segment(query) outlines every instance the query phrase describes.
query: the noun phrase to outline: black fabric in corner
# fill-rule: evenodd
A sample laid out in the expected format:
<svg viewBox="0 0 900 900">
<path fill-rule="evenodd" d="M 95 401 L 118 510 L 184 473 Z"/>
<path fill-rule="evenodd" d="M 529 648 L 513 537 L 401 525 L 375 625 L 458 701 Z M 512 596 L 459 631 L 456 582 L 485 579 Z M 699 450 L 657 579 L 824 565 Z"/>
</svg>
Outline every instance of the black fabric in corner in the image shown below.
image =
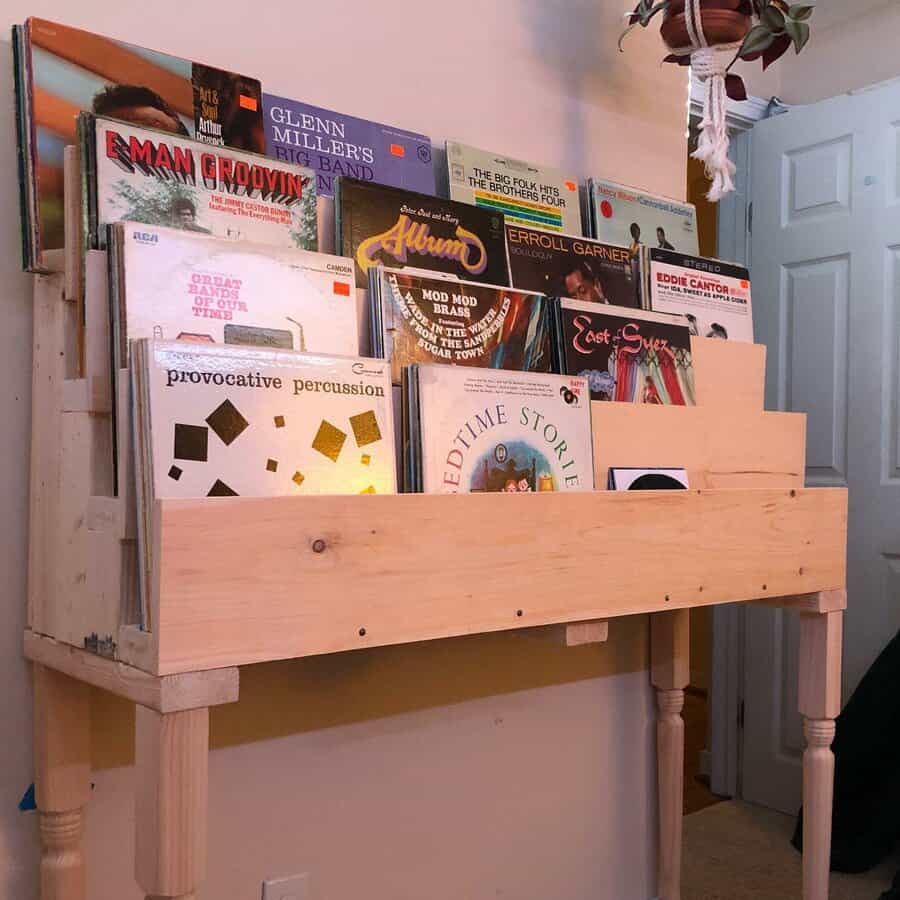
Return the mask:
<svg viewBox="0 0 900 900">
<path fill-rule="evenodd" d="M 869 669 L 836 721 L 836 735 L 832 748 L 836 756 L 831 867 L 836 872 L 857 873 L 869 870 L 887 857 L 900 836 L 900 688 L 900 632 L 898 632 Z M 802 852 L 802 808 L 792 842 Z M 900 891 L 885 896 L 900 899 Z"/>
</svg>

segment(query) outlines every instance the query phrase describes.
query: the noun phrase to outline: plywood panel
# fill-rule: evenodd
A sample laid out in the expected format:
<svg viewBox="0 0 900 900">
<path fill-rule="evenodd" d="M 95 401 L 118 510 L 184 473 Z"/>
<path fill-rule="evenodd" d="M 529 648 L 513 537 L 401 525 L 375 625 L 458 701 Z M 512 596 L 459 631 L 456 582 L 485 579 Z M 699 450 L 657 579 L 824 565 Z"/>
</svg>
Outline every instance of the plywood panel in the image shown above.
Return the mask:
<svg viewBox="0 0 900 900">
<path fill-rule="evenodd" d="M 696 389 L 696 399 L 699 406 L 758 412 L 763 411 L 766 356 L 766 345 L 752 344 L 693 336 L 691 340 Z"/>
<path fill-rule="evenodd" d="M 627 494 L 606 492 L 522 497 L 496 495 L 335 497 L 163 501 L 158 504 L 157 532 L 161 548 L 157 627 L 160 674 L 465 634 L 621 615 L 839 588 L 845 583 L 846 491 L 818 489 Z"/>
<path fill-rule="evenodd" d="M 38 670 L 48 667 L 73 679 L 105 690 L 162 713 L 167 713 L 237 702 L 239 689 L 239 671 L 235 668 L 229 668 L 158 677 L 146 673 L 131 666 L 25 631 L 24 656 L 39 664 Z"/>
<path fill-rule="evenodd" d="M 800 488 L 803 484 L 805 449 L 805 417 L 801 414 L 752 412 L 736 407 L 675 407 L 594 402 L 592 406 L 592 422 L 594 441 L 595 484 L 605 488 L 609 467 L 683 467 L 687 469 L 691 488 Z"/>
</svg>

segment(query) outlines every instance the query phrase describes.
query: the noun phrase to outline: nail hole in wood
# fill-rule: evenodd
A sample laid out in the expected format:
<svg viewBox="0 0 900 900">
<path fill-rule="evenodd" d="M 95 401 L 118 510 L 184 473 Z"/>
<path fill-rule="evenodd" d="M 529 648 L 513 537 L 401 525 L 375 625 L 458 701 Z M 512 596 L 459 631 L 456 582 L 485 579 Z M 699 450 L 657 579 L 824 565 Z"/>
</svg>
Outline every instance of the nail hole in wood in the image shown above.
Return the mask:
<svg viewBox="0 0 900 900">
<path fill-rule="evenodd" d="M 699 592 L 703 592 L 704 589 L 702 585 L 698 588 Z"/>
<path fill-rule="evenodd" d="M 359 629 L 359 633 L 358 631 L 360 637 L 364 637 L 366 634 L 366 630 L 364 627 Z"/>
<path fill-rule="evenodd" d="M 665 602 L 670 602 L 670 597 L 671 596 L 667 595 L 665 597 Z"/>
<path fill-rule="evenodd" d="M 326 547 L 326 542 L 322 539 L 315 539 L 312 544 L 312 548 L 313 552 L 317 553 L 321 553 L 325 551 Z"/>
<path fill-rule="evenodd" d="M 790 493 L 791 498 L 796 497 L 796 490 L 791 490 Z"/>
<path fill-rule="evenodd" d="M 765 584 L 762 585 L 762 590 L 765 591 L 767 590 L 767 585 Z"/>
<path fill-rule="evenodd" d="M 803 575 L 804 573 L 804 568 L 802 567 L 800 568 L 799 569 L 799 575 Z"/>
<path fill-rule="evenodd" d="M 516 611 L 517 618 L 518 617 L 522 617 L 523 613 L 523 610 L 520 609 Z"/>
</svg>

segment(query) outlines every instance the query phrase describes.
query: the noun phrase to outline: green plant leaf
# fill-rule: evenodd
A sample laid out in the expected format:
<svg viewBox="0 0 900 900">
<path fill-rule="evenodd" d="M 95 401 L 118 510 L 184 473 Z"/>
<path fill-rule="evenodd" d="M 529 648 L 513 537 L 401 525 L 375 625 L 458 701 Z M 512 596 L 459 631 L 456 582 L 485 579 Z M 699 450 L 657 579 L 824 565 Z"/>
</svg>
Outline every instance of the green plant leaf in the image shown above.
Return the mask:
<svg viewBox="0 0 900 900">
<path fill-rule="evenodd" d="M 804 21 L 810 18 L 815 8 L 813 4 L 795 4 L 790 7 L 789 12 L 790 18 L 797 22 Z"/>
<path fill-rule="evenodd" d="M 745 85 L 743 81 L 739 76 L 729 73 L 726 77 L 726 93 L 729 98 L 736 101 L 743 101 L 747 100 L 747 93 Z"/>
<path fill-rule="evenodd" d="M 810 26 L 804 22 L 797 22 L 789 18 L 785 22 L 785 30 L 793 42 L 797 53 L 799 54 L 810 38 Z"/>
<path fill-rule="evenodd" d="M 760 53 L 769 47 L 773 42 L 775 37 L 769 29 L 763 25 L 757 25 L 748 33 L 743 42 L 739 51 L 739 56 L 744 57 L 751 54 Z"/>
<path fill-rule="evenodd" d="M 649 23 L 656 14 L 668 8 L 670 4 L 670 0 L 659 0 L 659 2 L 654 2 L 654 0 L 641 0 L 633 12 L 629 15 L 630 23 L 619 36 L 618 45 L 620 52 L 624 49 L 622 45 L 624 39 L 633 29 L 639 25 L 644 28 L 648 27 Z"/>
<path fill-rule="evenodd" d="M 786 32 L 777 37 L 769 48 L 762 54 L 763 66 L 764 71 L 786 53 L 792 42 L 790 37 Z"/>
<path fill-rule="evenodd" d="M 620 52 L 624 52 L 623 41 L 626 36 L 637 27 L 641 24 L 640 21 L 635 21 L 626 27 L 620 35 L 618 39 L 618 48 Z"/>
<path fill-rule="evenodd" d="M 781 32 L 785 26 L 785 18 L 783 13 L 775 6 L 769 5 L 763 12 L 761 19 L 762 24 L 766 26 L 771 32 L 776 33 Z"/>
</svg>

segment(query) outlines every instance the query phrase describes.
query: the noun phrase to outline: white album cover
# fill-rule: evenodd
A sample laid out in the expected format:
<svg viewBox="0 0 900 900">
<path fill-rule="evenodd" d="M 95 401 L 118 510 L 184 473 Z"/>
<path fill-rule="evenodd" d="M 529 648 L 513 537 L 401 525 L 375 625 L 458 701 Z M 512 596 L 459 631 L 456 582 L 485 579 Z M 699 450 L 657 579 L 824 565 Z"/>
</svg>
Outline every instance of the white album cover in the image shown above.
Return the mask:
<svg viewBox="0 0 900 900">
<path fill-rule="evenodd" d="M 80 128 L 94 130 L 85 149 L 92 158 L 84 160 L 90 185 L 96 185 L 94 208 L 90 210 L 89 235 L 93 245 L 104 248 L 103 226 L 122 220 L 178 228 L 189 232 L 286 247 L 317 250 L 316 191 L 315 173 L 310 169 L 260 155 L 195 141 L 178 135 L 148 129 L 130 123 L 82 114 Z"/>
<path fill-rule="evenodd" d="M 589 180 L 591 215 L 594 238 L 631 248 L 635 259 L 644 247 L 672 250 L 696 255 L 699 251 L 695 205 L 649 193 L 599 178 Z"/>
<path fill-rule="evenodd" d="M 507 223 L 525 225 L 539 230 L 578 235 L 582 233 L 581 210 L 577 178 L 550 167 L 515 159 L 448 140 L 446 147 L 451 199 L 465 202 L 504 214 Z"/>
<path fill-rule="evenodd" d="M 747 268 L 731 263 L 655 249 L 649 253 L 649 292 L 650 306 L 653 311 L 685 316 L 692 335 L 754 343 L 750 276 Z"/>
<path fill-rule="evenodd" d="M 396 489 L 393 419 L 389 366 L 385 361 L 350 357 L 334 357 L 250 348 L 142 341 L 141 377 L 135 414 L 137 447 L 148 449 L 153 474 L 143 480 L 152 484 L 154 497 L 256 496 L 393 493 Z"/>
<path fill-rule="evenodd" d="M 425 364 L 416 366 L 422 470 L 422 487 L 425 493 L 589 491 L 593 489 L 593 467 L 589 388 L 586 379 L 577 377 Z"/>
<path fill-rule="evenodd" d="M 115 225 L 119 272 L 118 310 L 119 366 L 126 367 L 128 339 L 186 340 L 212 344 L 252 345 L 303 352 L 354 356 L 360 352 L 352 261 L 340 257 L 298 249 L 267 246 L 248 242 L 226 240 L 170 228 L 128 222 Z"/>
</svg>

